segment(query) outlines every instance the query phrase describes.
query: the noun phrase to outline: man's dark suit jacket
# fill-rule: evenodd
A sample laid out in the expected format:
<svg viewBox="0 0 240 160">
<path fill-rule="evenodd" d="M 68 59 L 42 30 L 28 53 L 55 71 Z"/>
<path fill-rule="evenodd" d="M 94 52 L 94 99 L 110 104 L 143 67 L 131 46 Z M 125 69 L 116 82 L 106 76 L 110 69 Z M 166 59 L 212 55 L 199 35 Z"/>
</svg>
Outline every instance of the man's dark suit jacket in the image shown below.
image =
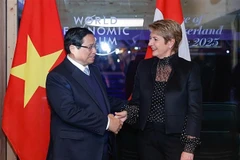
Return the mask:
<svg viewBox="0 0 240 160">
<path fill-rule="evenodd" d="M 107 115 L 104 115 L 94 94 L 84 78 L 84 73 L 70 62 L 66 57 L 65 60 L 48 74 L 46 84 L 47 96 L 51 109 L 51 132 L 49 149 L 48 154 L 48 160 L 101 160 L 102 158 L 104 142 L 104 135 L 106 131 L 107 122 L 108 120 Z M 91 75 L 95 76 L 97 82 L 102 90 L 108 112 L 119 111 L 123 105 L 123 101 L 114 98 L 108 97 L 102 77 L 97 67 L 93 65 L 89 65 Z"/>
<path fill-rule="evenodd" d="M 202 111 L 202 105 L 201 107 L 202 99 L 201 83 L 199 67 L 196 63 L 190 62 L 178 57 L 176 53 L 170 60 L 170 64 L 172 64 L 172 71 L 168 80 L 167 85 L 165 91 L 165 121 L 166 133 L 182 133 L 185 121 L 185 117 L 187 116 L 186 132 L 188 136 L 189 135 L 199 137 L 201 127 Z M 140 109 L 138 120 L 138 126 L 142 131 L 146 124 L 149 111 L 150 111 L 151 103 L 155 80 L 157 64 L 159 59 L 155 57 L 155 58 L 148 59 L 141 61 L 138 67 L 135 78 L 134 86 L 131 103 L 139 105 Z"/>
</svg>

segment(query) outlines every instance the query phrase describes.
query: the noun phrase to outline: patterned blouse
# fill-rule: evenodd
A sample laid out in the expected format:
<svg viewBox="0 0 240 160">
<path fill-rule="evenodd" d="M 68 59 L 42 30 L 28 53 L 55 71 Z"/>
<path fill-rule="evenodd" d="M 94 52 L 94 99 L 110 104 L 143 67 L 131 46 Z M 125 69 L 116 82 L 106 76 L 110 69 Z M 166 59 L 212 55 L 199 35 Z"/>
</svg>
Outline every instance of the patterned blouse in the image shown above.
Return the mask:
<svg viewBox="0 0 240 160">
<path fill-rule="evenodd" d="M 175 55 L 171 55 L 171 56 L 160 59 L 159 60 L 156 71 L 156 75 L 153 93 L 152 96 L 152 102 L 149 114 L 147 120 L 149 122 L 165 123 L 165 105 L 164 107 L 165 101 L 165 96 L 164 92 L 166 87 L 167 82 L 172 70 L 172 65 L 171 67 L 170 59 Z M 180 137 L 181 141 L 184 145 L 184 151 L 186 152 L 193 153 L 196 147 L 196 146 L 200 144 L 200 139 L 196 137 L 192 137 L 185 134 L 185 128 L 183 128 L 183 131 Z M 127 123 L 132 124 L 136 123 L 137 119 L 139 115 L 139 110 L 138 106 L 132 105 L 127 105 L 125 109 L 128 113 L 128 118 Z M 187 116 L 186 119 L 187 121 Z"/>
</svg>

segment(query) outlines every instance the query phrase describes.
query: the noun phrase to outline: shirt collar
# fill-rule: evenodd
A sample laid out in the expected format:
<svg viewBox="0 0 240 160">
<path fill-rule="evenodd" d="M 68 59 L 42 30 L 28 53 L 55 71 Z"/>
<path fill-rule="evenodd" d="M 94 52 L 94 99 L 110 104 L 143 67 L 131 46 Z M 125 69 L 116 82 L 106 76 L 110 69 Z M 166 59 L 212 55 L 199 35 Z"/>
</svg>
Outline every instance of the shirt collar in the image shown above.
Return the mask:
<svg viewBox="0 0 240 160">
<path fill-rule="evenodd" d="M 84 71 L 85 68 L 89 68 L 87 64 L 87 66 L 84 66 L 74 60 L 68 55 L 67 56 L 68 60 L 74 65 L 82 71 Z"/>
</svg>

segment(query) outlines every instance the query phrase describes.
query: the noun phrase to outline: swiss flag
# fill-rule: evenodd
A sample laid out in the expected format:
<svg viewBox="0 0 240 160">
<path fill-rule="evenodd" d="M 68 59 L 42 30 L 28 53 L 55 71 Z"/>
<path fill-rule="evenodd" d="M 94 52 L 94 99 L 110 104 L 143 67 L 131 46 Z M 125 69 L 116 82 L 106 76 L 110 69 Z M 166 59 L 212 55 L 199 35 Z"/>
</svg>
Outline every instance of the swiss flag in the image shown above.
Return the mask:
<svg viewBox="0 0 240 160">
<path fill-rule="evenodd" d="M 50 109 L 47 102 L 45 87 L 46 76 L 50 70 L 64 59 L 65 55 L 63 51 L 63 36 L 55 0 L 25 0 L 17 41 L 7 89 L 4 101 L 2 128 L 15 152 L 20 160 L 46 160 L 49 142 L 50 132 Z"/>
<path fill-rule="evenodd" d="M 183 16 L 180 0 L 156 0 L 156 6 L 154 18 L 154 21 L 162 19 L 171 19 L 177 21 L 181 26 L 183 35 L 181 36 L 183 37 L 179 47 L 179 56 L 189 61 L 191 60 L 190 55 L 188 42 L 187 38 L 186 33 Z M 145 59 L 153 57 L 152 56 L 152 50 L 148 46 L 147 52 L 145 56 Z"/>
</svg>

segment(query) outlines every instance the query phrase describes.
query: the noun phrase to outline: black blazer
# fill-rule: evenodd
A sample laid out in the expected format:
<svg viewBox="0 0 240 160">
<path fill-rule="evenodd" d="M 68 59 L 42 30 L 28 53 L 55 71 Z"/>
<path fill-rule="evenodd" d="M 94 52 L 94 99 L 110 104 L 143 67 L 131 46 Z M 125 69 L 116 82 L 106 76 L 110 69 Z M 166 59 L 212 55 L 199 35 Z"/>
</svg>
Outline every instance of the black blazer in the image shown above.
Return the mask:
<svg viewBox="0 0 240 160">
<path fill-rule="evenodd" d="M 108 119 L 101 109 L 91 89 L 88 85 L 84 78 L 84 73 L 70 62 L 66 57 L 65 60 L 48 74 L 46 84 L 47 97 L 51 108 L 51 129 L 50 142 L 47 160 L 75 160 L 79 159 L 88 160 L 101 160 L 103 151 L 104 141 L 104 132 L 105 134 Z M 93 65 L 88 65 L 92 76 L 94 75 L 103 93 L 104 98 L 107 105 L 108 112 L 120 111 L 123 105 L 123 101 L 108 96 L 106 90 L 102 77 L 97 67 Z"/>
<path fill-rule="evenodd" d="M 172 71 L 168 80 L 167 85 L 165 91 L 165 121 L 166 133 L 182 133 L 185 121 L 185 118 L 187 115 L 186 134 L 198 137 L 200 136 L 201 123 L 202 115 L 202 94 L 200 72 L 198 65 L 195 63 L 187 61 L 177 56 L 177 54 L 170 59 L 170 63 L 172 64 Z M 135 77 L 134 86 L 131 103 L 139 105 L 138 127 L 143 130 L 146 124 L 148 115 L 151 105 L 151 98 L 153 91 L 155 81 L 157 64 L 159 59 L 155 57 L 154 58 L 148 59 L 141 61 L 137 69 L 136 75 Z"/>
</svg>

